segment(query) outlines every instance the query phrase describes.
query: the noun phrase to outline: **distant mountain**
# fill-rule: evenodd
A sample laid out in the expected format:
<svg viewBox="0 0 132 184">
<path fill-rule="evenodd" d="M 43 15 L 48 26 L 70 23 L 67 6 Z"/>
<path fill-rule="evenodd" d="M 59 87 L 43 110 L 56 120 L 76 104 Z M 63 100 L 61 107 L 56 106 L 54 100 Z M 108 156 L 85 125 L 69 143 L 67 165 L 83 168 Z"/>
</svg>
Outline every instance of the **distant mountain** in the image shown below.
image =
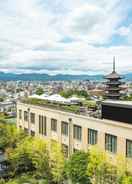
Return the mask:
<svg viewBox="0 0 132 184">
<path fill-rule="evenodd" d="M 0 80 L 7 81 L 16 81 L 20 80 L 25 81 L 36 81 L 34 80 L 39 81 L 62 81 L 79 80 L 95 80 L 99 81 L 103 80 L 103 75 L 65 75 L 61 74 L 50 76 L 52 75 L 44 74 L 38 74 L 34 73 L 24 74 L 20 74 L 8 73 L 0 72 Z M 128 74 L 123 75 L 125 81 L 126 80 L 132 81 L 132 73 L 128 73 Z"/>
</svg>

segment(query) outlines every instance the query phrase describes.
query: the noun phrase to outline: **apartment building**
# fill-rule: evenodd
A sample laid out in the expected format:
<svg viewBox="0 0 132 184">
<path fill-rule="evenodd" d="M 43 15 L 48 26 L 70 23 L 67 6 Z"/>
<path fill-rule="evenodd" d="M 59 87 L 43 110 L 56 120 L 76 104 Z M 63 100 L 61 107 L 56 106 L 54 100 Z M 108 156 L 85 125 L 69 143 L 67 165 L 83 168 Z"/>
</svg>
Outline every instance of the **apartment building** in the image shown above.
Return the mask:
<svg viewBox="0 0 132 184">
<path fill-rule="evenodd" d="M 86 150 L 92 145 L 98 145 L 102 150 L 106 150 L 112 155 L 120 154 L 125 157 L 132 158 L 132 124 L 130 123 L 123 122 L 105 119 L 98 119 L 86 116 L 87 115 L 82 115 L 51 108 L 44 106 L 35 105 L 18 102 L 17 107 L 17 127 L 23 129 L 29 133 L 33 136 L 37 136 L 41 137 L 45 139 L 52 140 L 56 141 L 62 144 L 66 155 L 67 156 L 78 150 Z"/>
</svg>

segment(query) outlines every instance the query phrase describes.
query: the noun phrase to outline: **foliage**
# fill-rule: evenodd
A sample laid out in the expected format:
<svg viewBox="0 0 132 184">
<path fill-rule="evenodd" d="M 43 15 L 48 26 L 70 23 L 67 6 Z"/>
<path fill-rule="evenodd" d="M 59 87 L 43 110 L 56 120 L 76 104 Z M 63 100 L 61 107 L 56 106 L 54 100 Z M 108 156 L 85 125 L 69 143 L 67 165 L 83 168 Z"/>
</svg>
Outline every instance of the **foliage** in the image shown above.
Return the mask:
<svg viewBox="0 0 132 184">
<path fill-rule="evenodd" d="M 89 108 L 95 109 L 97 106 L 96 102 L 92 100 L 87 100 L 83 102 L 83 105 Z"/>
<path fill-rule="evenodd" d="M 28 137 L 22 141 L 15 149 L 8 149 L 8 151 L 6 152 L 8 159 L 8 160 L 10 164 L 11 175 L 14 176 L 25 172 L 25 173 L 29 171 L 33 171 L 35 169 L 33 164 L 32 161 L 33 152 L 32 151 L 33 140 L 29 137 Z"/>
<path fill-rule="evenodd" d="M 35 184 L 58 184 L 63 183 L 66 178 L 72 180 L 73 184 L 132 184 L 132 175 L 130 172 L 131 164 L 129 160 L 129 165 L 125 158 L 121 156 L 115 158 L 116 163 L 110 161 L 108 154 L 102 151 L 96 146 L 91 146 L 88 152 L 79 151 L 70 156 L 71 157 L 66 160 L 65 161 L 61 146 L 59 143 L 52 141 L 47 141 L 41 138 L 33 137 L 25 135 L 23 131 L 18 131 L 14 125 L 3 122 L 4 123 L 0 123 L 0 146 L 5 150 L 6 156 L 9 166 L 11 177 L 8 181 L 0 180 L 0 184 L 22 184 L 26 183 Z"/>
<path fill-rule="evenodd" d="M 26 184 L 26 183 L 33 184 L 48 184 L 48 182 L 47 181 L 43 179 L 44 180 L 40 180 L 36 179 L 31 175 L 29 175 L 25 174 L 15 179 L 12 179 L 5 184 Z M 6 183 L 2 183 L 4 184 Z"/>
<path fill-rule="evenodd" d="M 122 170 L 121 167 L 119 171 L 118 172 L 118 167 L 112 163 L 111 163 L 109 155 L 108 155 L 104 152 L 99 149 L 99 148 L 95 146 L 96 147 L 92 147 L 89 152 L 89 162 L 87 170 L 87 173 L 91 179 L 92 183 L 97 184 L 103 184 L 101 183 L 108 184 L 119 183 L 120 175 L 122 174 L 121 171 Z"/>
<path fill-rule="evenodd" d="M 84 90 L 73 90 L 71 89 L 66 91 L 62 91 L 61 90 L 60 95 L 66 98 L 68 98 L 74 95 L 78 96 L 79 97 L 83 97 L 89 99 L 90 99 L 90 97 L 88 93 Z"/>
<path fill-rule="evenodd" d="M 130 96 L 126 96 L 122 97 L 122 100 L 132 101 L 132 94 L 128 95 Z"/>
<path fill-rule="evenodd" d="M 0 149 L 5 150 L 6 148 L 10 149 L 8 148 L 14 148 L 18 142 L 22 141 L 25 137 L 26 136 L 24 132 L 25 131 L 19 130 L 19 132 L 14 124 L 7 123 L 6 121 L 1 121 L 0 124 Z"/>
<path fill-rule="evenodd" d="M 37 87 L 36 94 L 38 95 L 42 95 L 44 92 L 43 88 L 39 87 L 38 89 Z"/>
<path fill-rule="evenodd" d="M 0 97 L 0 102 L 3 102 L 4 100 L 4 98 Z"/>
<path fill-rule="evenodd" d="M 132 176 L 125 176 L 123 177 L 122 178 L 120 184 L 132 184 Z"/>
<path fill-rule="evenodd" d="M 32 98 L 26 98 L 28 99 L 24 99 L 23 102 L 26 103 L 36 105 L 40 105 L 40 106 L 44 105 L 44 106 L 57 109 L 66 111 L 70 112 L 79 113 L 80 107 L 79 105 L 67 105 L 55 103 L 49 102 L 45 100 L 38 99 Z"/>
<path fill-rule="evenodd" d="M 40 179 L 44 179 L 48 181 L 48 183 L 59 182 L 63 180 L 64 161 L 64 157 L 59 144 L 55 144 L 45 141 L 42 139 L 28 136 L 20 143 L 19 143 L 15 149 L 11 149 L 7 151 L 8 160 L 10 164 L 11 175 L 14 177 L 25 173 L 30 173 L 34 174 L 34 177 Z M 51 145 L 50 147 L 48 146 Z"/>
<path fill-rule="evenodd" d="M 51 143 L 50 152 L 50 165 L 52 177 L 54 182 L 58 183 L 62 181 L 63 181 L 64 167 L 64 156 L 62 150 L 61 145 L 55 142 L 51 142 L 50 145 Z"/>
<path fill-rule="evenodd" d="M 66 170 L 68 176 L 72 181 L 72 182 L 76 184 L 76 183 L 81 184 L 90 184 L 90 181 L 88 176 L 86 172 L 87 168 L 88 160 L 88 153 L 82 152 L 84 151 L 81 151 L 74 153 L 69 159 L 67 163 Z"/>
</svg>

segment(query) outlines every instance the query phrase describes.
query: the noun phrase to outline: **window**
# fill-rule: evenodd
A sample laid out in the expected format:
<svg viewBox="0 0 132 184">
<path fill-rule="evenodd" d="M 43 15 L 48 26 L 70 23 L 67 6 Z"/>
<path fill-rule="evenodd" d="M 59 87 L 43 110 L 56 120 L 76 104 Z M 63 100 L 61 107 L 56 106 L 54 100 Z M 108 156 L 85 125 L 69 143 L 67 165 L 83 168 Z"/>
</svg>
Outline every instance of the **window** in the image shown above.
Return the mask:
<svg viewBox="0 0 132 184">
<path fill-rule="evenodd" d="M 88 144 L 94 145 L 97 144 L 97 131 L 93 129 L 88 129 Z"/>
<path fill-rule="evenodd" d="M 62 120 L 61 126 L 61 130 L 62 134 L 68 136 L 68 123 L 67 122 L 63 122 Z"/>
<path fill-rule="evenodd" d="M 35 136 L 35 132 L 31 130 L 31 136 Z"/>
<path fill-rule="evenodd" d="M 73 134 L 74 139 L 81 140 L 82 138 L 82 128 L 80 126 L 74 125 Z"/>
<path fill-rule="evenodd" d="M 26 111 L 24 111 L 24 121 L 28 121 L 28 112 Z"/>
<path fill-rule="evenodd" d="M 68 146 L 64 144 L 62 144 L 62 148 L 65 158 L 69 157 L 68 156 Z"/>
<path fill-rule="evenodd" d="M 35 113 L 30 113 L 30 117 L 31 123 L 33 123 L 34 125 L 35 121 Z"/>
<path fill-rule="evenodd" d="M 73 153 L 79 152 L 79 150 L 75 148 L 73 149 Z"/>
<path fill-rule="evenodd" d="M 113 135 L 107 134 L 105 134 L 105 148 L 108 152 L 109 151 L 113 153 L 116 153 L 117 151 L 117 137 Z"/>
<path fill-rule="evenodd" d="M 22 119 L 22 110 L 19 110 L 19 119 Z"/>
<path fill-rule="evenodd" d="M 130 158 L 132 158 L 132 140 L 126 140 L 126 156 Z"/>
<path fill-rule="evenodd" d="M 51 130 L 57 132 L 57 120 L 55 119 L 51 119 Z"/>
<path fill-rule="evenodd" d="M 44 116 L 39 115 L 39 133 L 46 136 L 47 134 L 47 128 L 46 123 L 47 125 L 46 121 L 46 117 Z"/>
</svg>

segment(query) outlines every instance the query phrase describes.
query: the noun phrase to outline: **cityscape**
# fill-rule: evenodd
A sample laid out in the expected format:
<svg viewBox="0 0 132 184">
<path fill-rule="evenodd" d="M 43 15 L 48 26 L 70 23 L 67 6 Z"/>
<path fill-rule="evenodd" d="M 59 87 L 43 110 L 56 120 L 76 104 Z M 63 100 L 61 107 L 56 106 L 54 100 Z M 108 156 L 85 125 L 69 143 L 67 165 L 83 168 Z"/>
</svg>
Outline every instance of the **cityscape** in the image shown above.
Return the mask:
<svg viewBox="0 0 132 184">
<path fill-rule="evenodd" d="M 0 57 L 0 184 L 132 184 L 132 65 L 131 61 L 132 55 L 132 41 L 131 37 L 132 29 L 132 9 L 130 0 L 113 0 L 109 1 L 103 0 L 75 0 L 57 0 L 53 1 L 49 0 L 6 0 L 0 3 L 1 10 L 0 17 L 1 24 L 0 29 L 0 46 L 1 50 Z"/>
</svg>

